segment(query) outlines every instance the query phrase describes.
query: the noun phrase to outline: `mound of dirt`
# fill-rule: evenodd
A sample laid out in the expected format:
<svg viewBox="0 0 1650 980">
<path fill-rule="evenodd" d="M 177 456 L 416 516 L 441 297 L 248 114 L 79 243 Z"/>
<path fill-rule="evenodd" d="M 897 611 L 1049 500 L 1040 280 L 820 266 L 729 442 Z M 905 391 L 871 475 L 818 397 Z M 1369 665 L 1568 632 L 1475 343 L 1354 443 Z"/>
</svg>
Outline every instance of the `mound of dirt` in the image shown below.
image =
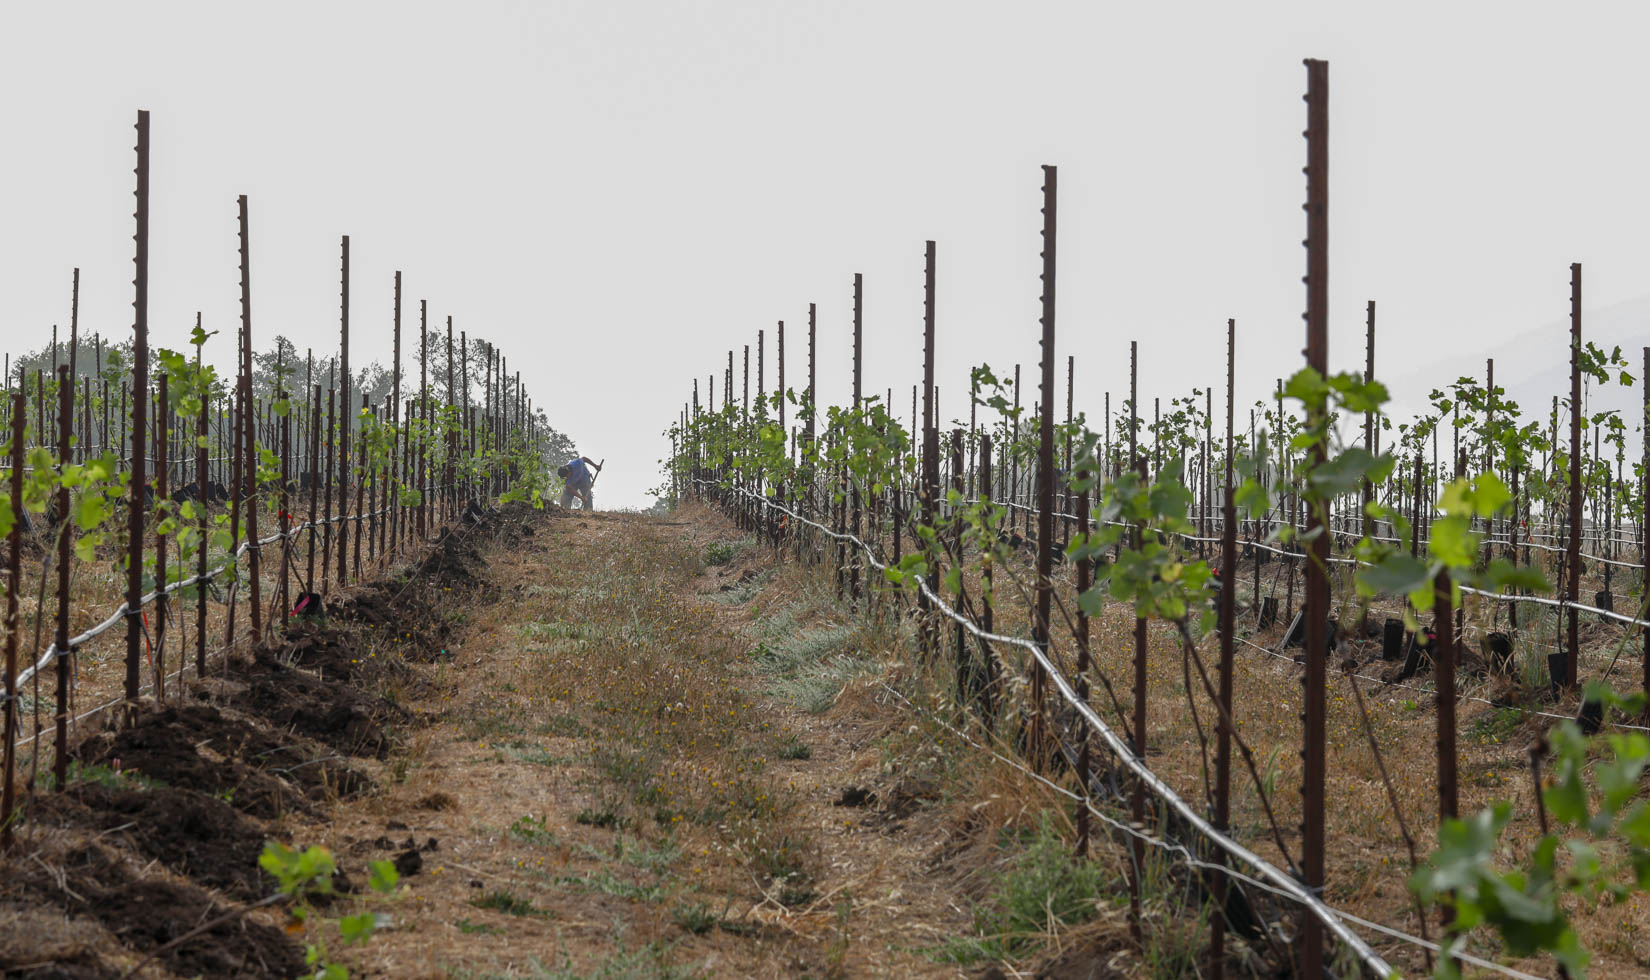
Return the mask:
<svg viewBox="0 0 1650 980">
<path fill-rule="evenodd" d="M 210 705 L 194 704 L 151 711 L 118 733 L 99 733 L 84 740 L 74 753 L 82 763 L 107 765 L 137 772 L 167 785 L 194 788 L 226 799 L 234 808 L 257 817 L 272 818 L 285 811 L 310 811 L 309 801 L 324 800 L 330 792 L 348 796 L 365 788 L 370 782 L 329 750 L 301 736 L 278 733 L 231 716 Z"/>
<path fill-rule="evenodd" d="M 445 656 L 454 639 L 455 623 L 448 615 L 452 606 L 451 593 L 439 588 L 431 590 L 427 584 L 414 579 L 408 582 L 373 583 L 357 589 L 335 602 L 334 617 L 337 621 L 361 624 L 375 632 L 379 647 L 412 661 L 429 661 Z"/>
<path fill-rule="evenodd" d="M 444 528 L 430 550 L 414 567 L 412 575 L 422 582 L 444 588 L 473 588 L 484 584 L 485 561 L 480 550 L 481 535 L 464 530 L 454 531 Z"/>
<path fill-rule="evenodd" d="M 22 906 L 49 904 L 69 914 L 98 922 L 128 948 L 142 954 L 150 953 L 228 911 L 201 888 L 171 881 L 138 879 L 112 852 L 92 843 L 36 863 L 23 863 L 4 885 L 6 903 Z M 183 976 L 266 978 L 280 980 L 297 975 L 305 967 L 302 949 L 278 929 L 236 915 L 157 957 L 168 970 Z M 1 964 L 9 975 L 99 977 L 121 974 L 83 956 L 76 963 L 53 966 L 57 972 L 13 973 L 25 964 Z"/>
<path fill-rule="evenodd" d="M 352 674 L 325 665 L 316 669 L 320 676 L 286 666 L 283 657 L 261 648 L 250 662 L 242 661 L 231 670 L 234 676 L 245 679 L 246 687 L 228 699 L 234 707 L 262 718 L 277 729 L 295 731 L 346 754 L 385 758 L 392 744 L 379 719 L 404 717 L 406 713 L 382 698 L 366 694 L 351 684 L 330 683 L 322 677 L 354 679 Z M 337 631 L 321 629 L 309 633 L 288 644 L 288 655 L 307 668 L 316 668 L 313 662 L 344 648 L 337 640 Z M 378 660 L 362 656 L 354 660 Z"/>
<path fill-rule="evenodd" d="M 244 900 L 253 900 L 265 894 L 271 882 L 256 865 L 267 835 L 252 821 L 224 801 L 191 789 L 175 787 L 110 786 L 92 783 L 74 783 L 64 793 L 40 795 L 30 807 L 29 820 L 34 824 L 83 828 L 109 833 L 118 832 L 133 849 L 181 875 Z"/>
</svg>

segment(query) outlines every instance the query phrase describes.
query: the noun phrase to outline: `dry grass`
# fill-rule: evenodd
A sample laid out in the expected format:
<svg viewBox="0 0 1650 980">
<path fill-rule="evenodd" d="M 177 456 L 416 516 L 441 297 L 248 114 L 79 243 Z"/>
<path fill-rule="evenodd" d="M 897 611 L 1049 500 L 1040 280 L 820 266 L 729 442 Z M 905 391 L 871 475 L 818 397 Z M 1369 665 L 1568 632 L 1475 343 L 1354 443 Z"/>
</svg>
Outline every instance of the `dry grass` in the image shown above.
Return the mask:
<svg viewBox="0 0 1650 980">
<path fill-rule="evenodd" d="M 867 723 L 840 708 L 829 723 L 767 698 L 749 656 L 748 609 L 713 599 L 719 570 L 737 575 L 768 558 L 748 548 L 730 565 L 706 568 L 700 543 L 640 517 L 594 516 L 553 521 L 530 546 L 496 557 L 493 572 L 514 600 L 483 611 L 457 654 L 437 722 L 409 744 L 405 778 L 374 799 L 340 807 L 326 837 L 342 853 L 380 834 L 392 818 L 442 842 L 396 912 L 403 925 L 363 950 L 361 963 L 395 976 L 446 975 L 646 975 L 906 975 L 950 972 L 896 946 L 920 941 L 923 919 L 957 917 L 936 892 L 919 913 L 901 887 L 918 867 L 922 848 L 889 843 L 830 800 L 859 765 L 853 748 Z M 786 758 L 786 745 L 807 744 L 808 758 Z M 505 895 L 528 914 L 501 913 Z M 418 807 L 442 793 L 442 809 Z"/>
<path fill-rule="evenodd" d="M 1014 962 L 1045 955 L 1108 963 L 1113 975 L 1151 975 L 1173 975 L 1199 926 L 1184 908 L 1186 881 L 1161 867 L 1149 909 L 1153 940 L 1145 955 L 1128 945 L 1118 909 L 1122 864 L 1103 847 L 1091 873 L 1070 859 L 1071 811 L 1049 787 L 967 745 L 948 726 L 962 721 L 942 665 L 923 666 L 909 618 L 847 610 L 818 568 L 779 563 L 714 512 L 688 507 L 668 521 L 605 514 L 554 520 L 528 545 L 494 556 L 492 573 L 510 601 L 482 610 L 451 664 L 436 704 L 414 705 L 431 719 L 386 768 L 402 775 L 373 798 L 340 805 L 327 824 L 292 830 L 365 860 L 379 835 L 440 840 L 394 910 L 399 924 L 355 955 L 355 965 L 393 976 L 955 976 L 975 973 L 1002 950 L 983 923 L 1014 923 Z M 1011 903 L 1040 908 L 1039 876 L 1088 874 L 1075 920 L 1004 918 Z"/>
</svg>

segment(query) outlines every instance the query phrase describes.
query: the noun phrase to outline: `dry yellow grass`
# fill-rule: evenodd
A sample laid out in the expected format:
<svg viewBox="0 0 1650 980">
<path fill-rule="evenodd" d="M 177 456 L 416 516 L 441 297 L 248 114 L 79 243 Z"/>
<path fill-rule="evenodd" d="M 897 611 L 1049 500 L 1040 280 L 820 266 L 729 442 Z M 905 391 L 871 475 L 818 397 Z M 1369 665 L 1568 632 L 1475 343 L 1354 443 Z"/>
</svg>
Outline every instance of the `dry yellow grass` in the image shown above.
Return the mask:
<svg viewBox="0 0 1650 980">
<path fill-rule="evenodd" d="M 898 708 L 880 703 L 870 684 L 852 685 L 827 715 L 812 715 L 768 694 L 750 659 L 754 619 L 809 587 L 783 574 L 750 609 L 714 601 L 720 585 L 772 560 L 756 550 L 744 553 L 728 577 L 700 564 L 705 543 L 732 536 L 724 522 L 703 513 L 687 524 L 599 514 L 553 520 L 528 546 L 495 556 L 492 572 L 511 599 L 481 611 L 456 656 L 435 724 L 412 737 L 401 782 L 388 784 L 375 798 L 341 806 L 328 823 L 307 830 L 342 854 L 363 854 L 378 835 L 440 841 L 395 911 L 399 924 L 359 953 L 358 965 L 392 976 L 532 975 L 566 967 L 573 975 L 635 967 L 645 976 L 956 975 L 915 952 L 967 925 L 964 904 L 950 878 L 927 867 L 946 832 L 941 820 L 891 827 L 834 802 L 850 784 L 879 785 Z M 512 915 L 472 904 L 501 891 L 532 906 L 527 915 Z M 787 745 L 807 746 L 807 758 L 787 758 Z M 420 809 L 440 793 L 442 809 Z"/>
</svg>

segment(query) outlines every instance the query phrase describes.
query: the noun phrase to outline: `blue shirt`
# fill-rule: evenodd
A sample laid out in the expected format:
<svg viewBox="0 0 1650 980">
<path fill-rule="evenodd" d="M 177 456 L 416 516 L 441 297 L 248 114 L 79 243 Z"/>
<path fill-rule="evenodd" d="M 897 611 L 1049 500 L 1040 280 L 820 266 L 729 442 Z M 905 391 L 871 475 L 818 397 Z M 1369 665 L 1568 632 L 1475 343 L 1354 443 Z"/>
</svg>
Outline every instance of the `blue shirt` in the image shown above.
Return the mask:
<svg viewBox="0 0 1650 980">
<path fill-rule="evenodd" d="M 582 458 L 576 458 L 568 462 L 569 473 L 566 479 L 567 486 L 571 489 L 589 489 L 591 482 L 591 475 L 589 469 Z"/>
</svg>

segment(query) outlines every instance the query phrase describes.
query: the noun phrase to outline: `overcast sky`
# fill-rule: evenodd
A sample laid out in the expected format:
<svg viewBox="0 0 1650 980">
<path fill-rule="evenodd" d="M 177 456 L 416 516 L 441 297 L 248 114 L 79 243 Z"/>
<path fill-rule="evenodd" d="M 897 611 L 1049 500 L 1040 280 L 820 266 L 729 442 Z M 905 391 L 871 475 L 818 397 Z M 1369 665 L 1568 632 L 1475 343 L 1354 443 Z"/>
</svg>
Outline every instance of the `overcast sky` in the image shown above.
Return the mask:
<svg viewBox="0 0 1650 980">
<path fill-rule="evenodd" d="M 182 346 L 197 308 L 212 328 L 232 328 L 238 310 L 235 195 L 251 196 L 255 344 L 282 333 L 319 352 L 336 344 L 338 236 L 352 236 L 352 363 L 389 359 L 392 271 L 404 270 L 409 318 L 426 297 L 434 315 L 501 345 L 555 425 L 607 466 L 603 505 L 645 505 L 692 377 L 718 372 L 727 355 L 782 319 L 793 329 L 789 381 L 799 379 L 807 303 L 819 304 L 822 401 L 847 398 L 852 274 L 865 273 L 868 392 L 893 386 L 903 415 L 920 368 L 922 243 L 938 241 L 939 378 L 946 417 L 962 414 L 968 367 L 1037 363 L 1040 163 L 1060 165 L 1059 353 L 1077 355 L 1078 405 L 1097 418 L 1104 391 L 1126 391 L 1128 341 L 1141 341 L 1143 403 L 1223 380 L 1224 319 L 1239 320 L 1240 406 L 1298 367 L 1301 347 L 1305 56 L 1331 61 L 1331 360 L 1361 368 L 1364 301 L 1380 301 L 1379 373 L 1415 391 L 1454 376 L 1426 372 L 1428 358 L 1466 359 L 1526 330 L 1562 359 L 1570 261 L 1584 262 L 1589 310 L 1650 294 L 1646 20 L 1641 4 L 1290 4 L 599 2 L 581 3 L 6 4 L 0 17 L 0 335 L 9 351 L 39 344 L 54 322 L 67 326 L 71 267 L 83 268 L 82 327 L 124 337 L 131 326 L 132 126 L 137 108 L 153 112 L 151 323 L 157 345 Z"/>
</svg>

